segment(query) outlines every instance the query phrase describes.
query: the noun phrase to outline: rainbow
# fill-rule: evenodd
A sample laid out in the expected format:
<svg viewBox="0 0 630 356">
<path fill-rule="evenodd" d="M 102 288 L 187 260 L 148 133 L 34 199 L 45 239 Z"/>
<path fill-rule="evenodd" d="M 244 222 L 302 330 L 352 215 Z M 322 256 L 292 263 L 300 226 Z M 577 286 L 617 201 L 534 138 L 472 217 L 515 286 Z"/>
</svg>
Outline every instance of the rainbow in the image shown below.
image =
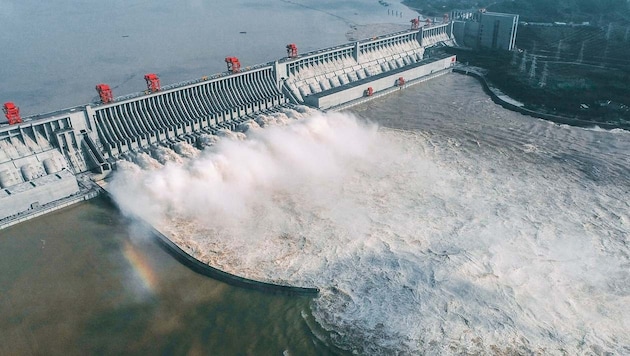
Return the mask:
<svg viewBox="0 0 630 356">
<path fill-rule="evenodd" d="M 123 250 L 123 255 L 129 263 L 138 278 L 142 283 L 145 289 L 151 292 L 155 292 L 158 284 L 158 277 L 150 264 L 145 257 L 145 256 L 138 252 L 134 245 L 127 241 L 126 240 Z"/>
</svg>

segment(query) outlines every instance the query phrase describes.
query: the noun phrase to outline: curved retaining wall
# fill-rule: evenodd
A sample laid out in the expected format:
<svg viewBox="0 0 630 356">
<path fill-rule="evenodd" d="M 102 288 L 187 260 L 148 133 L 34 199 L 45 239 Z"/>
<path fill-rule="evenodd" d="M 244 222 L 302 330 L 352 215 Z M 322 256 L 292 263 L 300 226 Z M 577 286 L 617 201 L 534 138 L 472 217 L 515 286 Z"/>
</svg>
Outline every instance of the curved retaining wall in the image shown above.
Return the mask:
<svg viewBox="0 0 630 356">
<path fill-rule="evenodd" d="M 590 127 L 597 126 L 606 129 L 614 129 L 619 127 L 617 126 L 603 122 L 597 122 L 550 114 L 536 111 L 512 104 L 500 98 L 489 84 L 483 74 L 479 73 L 472 69 L 460 68 L 453 68 L 454 72 L 471 76 L 479 80 L 481 83 L 484 89 L 490 96 L 495 103 L 509 110 L 515 111 L 526 115 L 551 121 L 556 123 L 582 127 Z"/>
<path fill-rule="evenodd" d="M 199 274 L 224 282 L 233 286 L 275 293 L 279 294 L 309 296 L 313 297 L 319 294 L 319 288 L 301 287 L 277 284 L 259 281 L 238 276 L 210 266 L 194 258 L 183 250 L 162 233 L 150 224 L 138 216 L 133 216 L 135 220 L 140 222 L 151 231 L 159 244 L 164 249 L 181 263 Z M 98 184 L 100 190 L 107 199 L 115 205 L 117 205 L 103 184 Z"/>
<path fill-rule="evenodd" d="M 210 266 L 196 259 L 184 251 L 167 237 L 148 223 L 143 222 L 151 230 L 161 246 L 165 248 L 170 254 L 183 264 L 198 273 L 226 283 L 234 286 L 263 291 L 289 295 L 317 296 L 320 293 L 318 288 L 301 287 L 285 285 L 263 282 L 234 275 Z"/>
</svg>

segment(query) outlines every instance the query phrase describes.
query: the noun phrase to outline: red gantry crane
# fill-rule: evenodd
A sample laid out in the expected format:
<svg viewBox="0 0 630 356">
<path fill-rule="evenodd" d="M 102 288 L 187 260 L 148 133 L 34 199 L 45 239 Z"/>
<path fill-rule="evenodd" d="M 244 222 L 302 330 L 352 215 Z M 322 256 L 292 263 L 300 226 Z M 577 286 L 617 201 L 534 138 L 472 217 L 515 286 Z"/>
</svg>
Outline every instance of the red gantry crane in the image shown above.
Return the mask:
<svg viewBox="0 0 630 356">
<path fill-rule="evenodd" d="M 241 66 L 240 62 L 237 57 L 227 57 L 226 56 L 225 61 L 227 65 L 227 70 L 232 73 L 235 73 L 240 72 L 240 68 Z"/>
<path fill-rule="evenodd" d="M 160 90 L 161 89 L 159 77 L 155 74 L 153 73 L 149 73 L 144 76 L 144 78 L 147 84 L 147 88 L 149 92 L 154 93 Z"/>
<path fill-rule="evenodd" d="M 95 86 L 98 93 L 102 103 L 105 104 L 109 103 L 113 101 L 113 95 L 109 85 L 105 84 L 99 84 Z"/>
<path fill-rule="evenodd" d="M 7 119 L 9 124 L 12 125 L 21 123 L 22 121 L 19 108 L 12 102 L 6 102 L 3 106 L 3 110 Z"/>
<path fill-rule="evenodd" d="M 287 52 L 287 56 L 290 58 L 297 58 L 298 56 L 298 50 L 296 45 L 294 44 L 289 44 L 286 46 Z"/>
<path fill-rule="evenodd" d="M 414 30 L 419 29 L 420 20 L 417 18 L 415 18 L 410 21 L 411 23 L 411 29 Z"/>
</svg>

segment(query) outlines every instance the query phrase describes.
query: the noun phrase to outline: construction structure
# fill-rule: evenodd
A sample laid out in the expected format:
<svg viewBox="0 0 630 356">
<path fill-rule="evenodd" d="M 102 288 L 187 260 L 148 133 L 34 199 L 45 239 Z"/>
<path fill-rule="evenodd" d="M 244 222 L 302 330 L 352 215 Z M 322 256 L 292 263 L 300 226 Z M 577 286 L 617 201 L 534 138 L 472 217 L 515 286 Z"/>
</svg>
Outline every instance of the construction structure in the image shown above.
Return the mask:
<svg viewBox="0 0 630 356">
<path fill-rule="evenodd" d="M 0 227 L 21 219 L 25 215 L 51 210 L 82 199 L 86 195 L 85 177 L 101 176 L 115 169 L 117 162 L 140 152 L 149 152 L 159 146 L 171 146 L 179 142 L 197 145 L 203 135 L 211 135 L 222 129 L 232 129 L 257 115 L 270 114 L 301 105 L 308 105 L 321 110 L 339 110 L 450 72 L 455 62 L 455 56 L 443 54 L 426 58 L 426 48 L 452 44 L 452 23 L 448 22 L 390 34 L 298 55 L 296 44 L 286 46 L 287 56 L 272 62 L 243 68 L 237 57 L 225 57 L 227 72 L 162 87 L 157 73 L 145 74 L 146 90 L 116 98 L 107 84 L 97 84 L 98 102 L 31 117 L 21 118 L 17 106 L 9 102 L 2 106 L 9 123 L 0 125 Z"/>
<path fill-rule="evenodd" d="M 22 121 L 20 114 L 19 107 L 18 107 L 12 102 L 8 102 L 3 105 L 3 111 L 5 114 L 5 116 L 8 121 L 9 125 L 13 125 L 21 123 Z"/>
<path fill-rule="evenodd" d="M 161 89 L 159 77 L 155 74 L 153 73 L 149 73 L 144 76 L 145 82 L 146 80 L 147 88 L 148 92 L 153 93 L 157 92 Z"/>
<path fill-rule="evenodd" d="M 240 69 L 241 65 L 239 59 L 236 57 L 226 57 L 225 60 L 227 67 L 228 72 L 232 73 L 236 73 L 240 72 Z"/>
<path fill-rule="evenodd" d="M 111 88 L 106 84 L 99 84 L 95 86 L 102 104 L 106 104 L 109 103 L 113 101 L 113 94 Z"/>
<path fill-rule="evenodd" d="M 487 12 L 484 8 L 475 12 L 467 11 L 453 11 L 450 16 L 453 26 L 452 32 L 457 43 L 462 46 L 480 50 L 484 49 L 499 50 L 506 50 L 511 51 L 515 46 L 517 32 L 519 19 L 519 15 L 491 12 Z"/>
<path fill-rule="evenodd" d="M 298 50 L 296 45 L 292 43 L 293 44 L 288 44 L 286 48 L 287 50 L 287 57 L 290 58 L 297 58 L 298 56 Z"/>
</svg>

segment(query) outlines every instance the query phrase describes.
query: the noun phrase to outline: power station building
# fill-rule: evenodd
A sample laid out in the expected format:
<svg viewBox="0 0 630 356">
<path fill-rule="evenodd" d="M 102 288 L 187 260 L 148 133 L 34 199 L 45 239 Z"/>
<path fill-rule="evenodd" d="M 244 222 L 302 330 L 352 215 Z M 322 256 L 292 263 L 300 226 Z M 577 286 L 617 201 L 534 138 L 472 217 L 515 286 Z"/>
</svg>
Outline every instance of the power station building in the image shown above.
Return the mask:
<svg viewBox="0 0 630 356">
<path fill-rule="evenodd" d="M 456 40 L 459 45 L 475 49 L 512 50 L 515 45 L 519 16 L 520 15 L 491 12 L 481 10 L 477 12 L 463 11 L 453 11 L 450 16 L 453 21 L 453 34 Z"/>
</svg>

